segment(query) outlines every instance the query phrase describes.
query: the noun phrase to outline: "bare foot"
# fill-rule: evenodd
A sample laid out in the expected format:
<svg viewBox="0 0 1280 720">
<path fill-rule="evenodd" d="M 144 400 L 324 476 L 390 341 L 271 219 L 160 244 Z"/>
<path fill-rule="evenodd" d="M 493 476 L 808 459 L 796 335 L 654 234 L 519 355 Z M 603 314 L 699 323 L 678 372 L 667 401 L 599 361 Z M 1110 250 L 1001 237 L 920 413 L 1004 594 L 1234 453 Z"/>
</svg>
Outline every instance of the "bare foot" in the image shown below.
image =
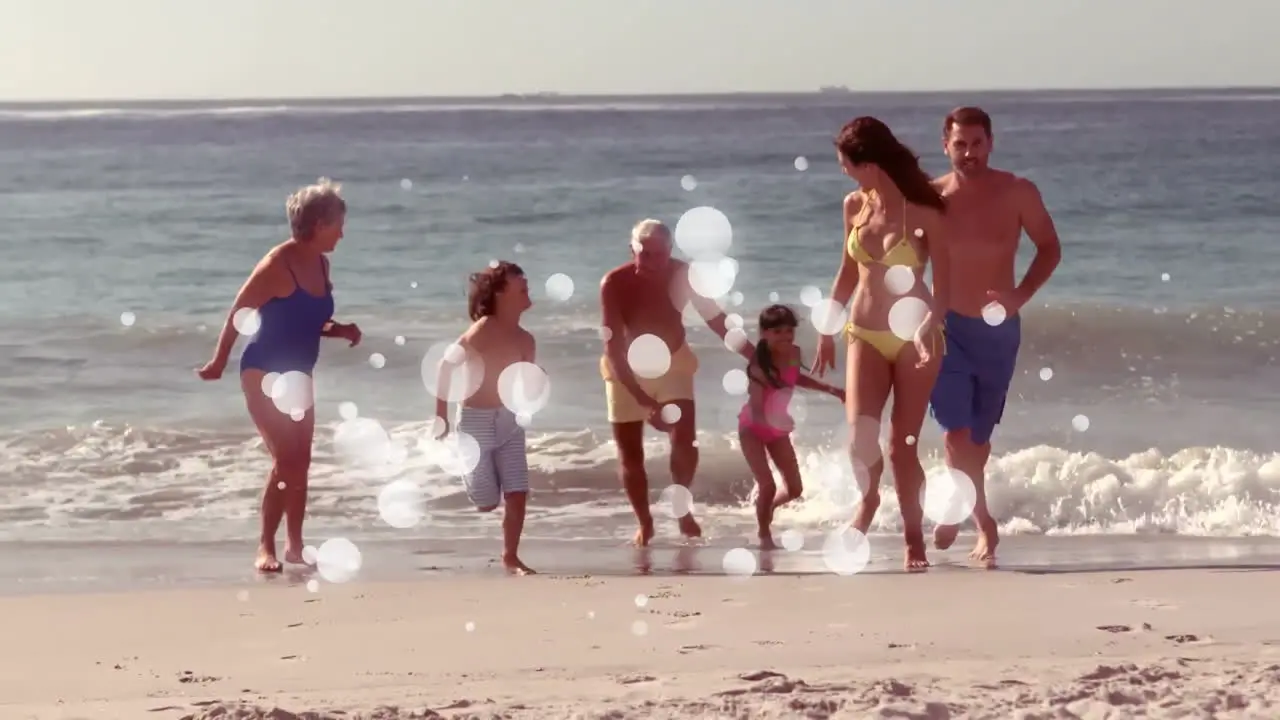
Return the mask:
<svg viewBox="0 0 1280 720">
<path fill-rule="evenodd" d="M 678 523 L 680 531 L 686 538 L 700 538 L 702 535 L 700 526 L 695 519 L 692 514 L 687 514 L 679 519 Z"/>
<path fill-rule="evenodd" d="M 256 570 L 263 573 L 278 573 L 282 571 L 282 566 L 277 558 L 273 547 L 260 546 L 254 565 Z"/>
<path fill-rule="evenodd" d="M 511 555 L 503 555 L 502 562 L 506 571 L 509 575 L 520 576 L 534 575 L 536 572 L 524 564 L 517 556 Z"/>
<path fill-rule="evenodd" d="M 640 548 L 647 547 L 655 534 L 653 522 L 650 520 L 646 522 L 642 522 L 641 526 L 637 530 L 633 540 L 633 545 Z"/>
<path fill-rule="evenodd" d="M 301 548 L 303 547 L 301 543 L 296 544 L 290 543 L 286 543 L 284 558 L 285 562 L 291 564 L 309 566 L 312 564 L 305 561 Z"/>
<path fill-rule="evenodd" d="M 922 535 L 912 538 L 908 538 L 906 544 L 906 552 L 904 562 L 904 569 L 908 572 L 922 572 L 929 568 L 930 564 L 927 558 L 926 548 Z"/>
<path fill-rule="evenodd" d="M 773 551 L 778 549 L 778 545 L 774 541 L 771 535 L 767 533 L 759 536 L 760 551 Z"/>
<path fill-rule="evenodd" d="M 999 541 L 997 528 L 992 526 L 980 530 L 978 539 L 969 556 L 971 561 L 988 569 L 996 569 L 996 548 Z"/>
<path fill-rule="evenodd" d="M 951 547 L 957 538 L 959 531 L 959 525 L 938 525 L 934 531 L 934 544 L 936 549 L 941 550 L 945 550 Z"/>
</svg>

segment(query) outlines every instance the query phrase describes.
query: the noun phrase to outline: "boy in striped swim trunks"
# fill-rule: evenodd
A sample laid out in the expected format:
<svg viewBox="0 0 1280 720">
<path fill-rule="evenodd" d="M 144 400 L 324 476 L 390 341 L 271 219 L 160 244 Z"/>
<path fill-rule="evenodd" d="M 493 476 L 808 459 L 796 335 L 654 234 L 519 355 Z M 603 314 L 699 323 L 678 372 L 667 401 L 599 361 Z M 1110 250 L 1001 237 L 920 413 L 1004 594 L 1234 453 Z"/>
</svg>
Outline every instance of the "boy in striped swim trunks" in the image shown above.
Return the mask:
<svg viewBox="0 0 1280 720">
<path fill-rule="evenodd" d="M 498 380 L 503 370 L 514 363 L 535 361 L 535 339 L 520 324 L 521 317 L 532 305 L 524 272 L 518 265 L 504 261 L 492 263 L 486 270 L 470 276 L 469 313 L 473 323 L 456 342 L 465 353 L 448 353 L 443 364 L 468 362 L 469 367 L 483 367 L 478 388 L 458 407 L 455 430 L 474 437 L 480 449 L 479 463 L 463 477 L 468 496 L 480 512 L 492 512 L 505 500 L 502 562 L 509 574 L 526 575 L 535 573 L 518 558 L 518 548 L 525 520 L 529 485 L 525 430 L 518 422 L 515 413 L 504 405 L 498 389 Z M 449 433 L 447 388 L 439 388 L 437 394 L 436 422 Z M 442 384 L 456 373 L 440 372 Z"/>
</svg>

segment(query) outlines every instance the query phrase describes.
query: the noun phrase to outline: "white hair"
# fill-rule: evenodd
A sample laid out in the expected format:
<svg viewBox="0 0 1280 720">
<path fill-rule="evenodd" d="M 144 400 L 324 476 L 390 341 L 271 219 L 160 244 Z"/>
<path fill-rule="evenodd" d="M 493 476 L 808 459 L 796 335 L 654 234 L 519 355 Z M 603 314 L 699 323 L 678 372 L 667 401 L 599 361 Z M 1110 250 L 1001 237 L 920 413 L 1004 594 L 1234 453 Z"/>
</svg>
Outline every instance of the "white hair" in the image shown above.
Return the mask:
<svg viewBox="0 0 1280 720">
<path fill-rule="evenodd" d="M 646 240 L 660 233 L 665 235 L 670 242 L 671 232 L 667 225 L 663 222 L 656 219 L 649 218 L 640 221 L 632 228 L 630 243 L 633 249 L 639 250 Z"/>
<path fill-rule="evenodd" d="M 340 194 L 341 185 L 327 178 L 322 177 L 314 184 L 300 188 L 286 199 L 286 212 L 293 237 L 300 241 L 308 240 L 319 224 L 335 220 L 346 213 L 346 205 Z"/>
</svg>

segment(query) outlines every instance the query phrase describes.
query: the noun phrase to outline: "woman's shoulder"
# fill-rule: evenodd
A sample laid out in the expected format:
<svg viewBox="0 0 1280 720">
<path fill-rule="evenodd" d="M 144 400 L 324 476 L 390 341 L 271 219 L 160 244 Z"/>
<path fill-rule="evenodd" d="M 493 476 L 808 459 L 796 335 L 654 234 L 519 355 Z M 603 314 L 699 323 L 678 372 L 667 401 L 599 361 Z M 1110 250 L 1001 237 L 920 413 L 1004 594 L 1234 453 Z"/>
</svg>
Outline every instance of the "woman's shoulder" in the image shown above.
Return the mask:
<svg viewBox="0 0 1280 720">
<path fill-rule="evenodd" d="M 843 204 L 844 211 L 847 216 L 855 215 L 860 212 L 865 202 L 865 198 L 863 190 L 859 189 L 850 192 L 846 195 Z"/>
</svg>

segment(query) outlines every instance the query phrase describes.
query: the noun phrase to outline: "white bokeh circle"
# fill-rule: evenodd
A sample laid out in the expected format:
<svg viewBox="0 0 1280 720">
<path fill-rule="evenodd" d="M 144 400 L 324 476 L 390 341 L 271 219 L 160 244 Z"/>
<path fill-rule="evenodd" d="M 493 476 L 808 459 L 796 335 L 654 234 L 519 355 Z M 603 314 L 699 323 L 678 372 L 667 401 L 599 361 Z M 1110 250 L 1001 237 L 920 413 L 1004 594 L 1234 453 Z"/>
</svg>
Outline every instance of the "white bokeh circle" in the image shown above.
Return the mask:
<svg viewBox="0 0 1280 720">
<path fill-rule="evenodd" d="M 399 529 L 409 529 L 419 524 L 425 516 L 425 495 L 422 487 L 415 482 L 405 479 L 396 479 L 384 486 L 377 498 L 377 505 L 380 517 L 388 526 Z"/>
<path fill-rule="evenodd" d="M 566 302 L 572 297 L 575 288 L 573 279 L 565 273 L 555 273 L 548 277 L 545 284 L 545 291 L 547 296 L 554 301 L 559 302 Z"/>
<path fill-rule="evenodd" d="M 276 408 L 281 412 L 288 415 L 296 421 L 300 420 L 313 405 L 314 401 L 314 385 L 311 377 L 300 371 L 289 371 L 277 376 L 269 389 L 268 395 L 272 400 Z"/>
<path fill-rule="evenodd" d="M 672 484 L 663 489 L 659 498 L 659 503 L 662 509 L 673 519 L 680 519 L 694 512 L 694 499 L 690 490 L 686 487 L 676 484 Z"/>
<path fill-rule="evenodd" d="M 924 322 L 930 310 L 928 303 L 922 299 L 915 297 L 903 297 L 895 302 L 890 308 L 888 315 L 888 323 L 890 331 L 898 338 L 907 341 L 913 340 L 917 331 Z"/>
<path fill-rule="evenodd" d="M 424 438 L 423 450 L 429 461 L 438 466 L 449 475 L 456 477 L 462 477 L 474 471 L 481 459 L 481 451 L 478 441 L 468 433 L 455 430 L 439 440 Z"/>
<path fill-rule="evenodd" d="M 844 329 L 848 316 L 845 307 L 830 299 L 821 299 L 811 306 L 810 319 L 815 329 L 820 335 L 829 336 L 836 335 Z"/>
<path fill-rule="evenodd" d="M 675 245 L 689 257 L 695 259 L 724 256 L 730 250 L 733 240 L 733 229 L 728 217 L 718 209 L 708 206 L 699 206 L 686 211 L 678 220 L 673 232 Z"/>
<path fill-rule="evenodd" d="M 328 582 L 336 584 L 347 582 L 355 578 L 362 566 L 362 556 L 360 551 L 354 543 L 345 538 L 331 538 L 323 543 L 316 552 L 316 562 L 317 570 L 321 577 Z"/>
<path fill-rule="evenodd" d="M 750 380 L 746 372 L 739 368 L 734 368 L 727 371 L 723 377 L 722 382 L 722 386 L 726 393 L 732 395 L 743 395 L 748 392 Z"/>
<path fill-rule="evenodd" d="M 694 260 L 689 263 L 688 278 L 691 289 L 700 296 L 710 299 L 720 299 L 729 295 L 737 278 L 739 267 L 737 261 L 729 257 L 712 257 L 714 258 Z"/>
<path fill-rule="evenodd" d="M 402 467 L 408 453 L 403 446 L 393 440 L 378 420 L 370 418 L 354 417 L 339 423 L 334 432 L 333 444 L 335 453 L 342 463 L 350 467 L 366 470 L 397 470 Z"/>
<path fill-rule="evenodd" d="M 455 342 L 442 342 L 431 346 L 423 357 L 420 368 L 423 385 L 429 395 L 450 403 L 460 403 L 471 397 L 479 388 L 484 378 L 485 370 L 482 358 L 476 353 Z M 439 394 L 442 378 L 445 385 L 442 398 Z"/>
<path fill-rule="evenodd" d="M 884 274 L 883 282 L 887 291 L 894 295 L 904 295 L 908 293 L 916 286 L 916 274 L 910 267 L 899 265 L 888 267 Z"/>
<path fill-rule="evenodd" d="M 1053 369 L 1049 367 L 1045 367 L 1040 369 L 1039 374 L 1039 378 L 1043 381 L 1048 381 L 1052 379 L 1054 375 Z"/>
<path fill-rule="evenodd" d="M 838 575 L 849 576 L 859 573 L 866 567 L 870 560 L 870 549 L 868 537 L 855 528 L 843 526 L 828 533 L 823 543 L 822 554 L 824 563 L 829 571 Z"/>
<path fill-rule="evenodd" d="M 780 536 L 780 542 L 782 547 L 789 552 L 797 552 L 803 549 L 805 543 L 805 539 L 803 533 L 795 529 L 787 529 L 782 532 Z"/>
<path fill-rule="evenodd" d="M 1003 323 L 1007 318 L 1007 310 L 1000 302 L 991 302 L 984 306 L 981 313 L 984 321 L 991 326 L 997 326 Z"/>
<path fill-rule="evenodd" d="M 799 293 L 800 302 L 807 307 L 812 307 L 823 299 L 823 294 L 821 289 L 815 286 L 810 285 L 802 288 Z"/>
<path fill-rule="evenodd" d="M 522 361 L 510 364 L 499 374 L 497 386 L 499 396 L 504 406 L 518 416 L 530 417 L 546 407 L 551 397 L 551 382 L 545 371 L 536 364 Z"/>
<path fill-rule="evenodd" d="M 672 358 L 670 350 L 662 339 L 652 334 L 642 334 L 634 339 L 628 348 L 627 360 L 634 374 L 638 377 L 646 379 L 654 379 L 661 378 L 670 370 Z"/>
<path fill-rule="evenodd" d="M 1078 414 L 1072 418 L 1072 428 L 1078 432 L 1084 432 L 1088 430 L 1091 424 L 1090 420 L 1086 415 Z"/>
<path fill-rule="evenodd" d="M 727 576 L 743 578 L 749 577 L 755 574 L 758 568 L 758 562 L 754 553 L 745 548 L 735 548 L 726 552 L 722 560 L 722 569 Z"/>
<path fill-rule="evenodd" d="M 973 480 L 962 471 L 945 466 L 936 469 L 926 476 L 921 499 L 925 516 L 937 525 L 958 525 L 970 517 L 977 502 L 977 491 Z"/>
<path fill-rule="evenodd" d="M 236 310 L 232 317 L 234 327 L 239 334 L 245 336 L 253 336 L 261 329 L 261 317 L 258 310 L 254 308 L 243 307 Z"/>
</svg>

